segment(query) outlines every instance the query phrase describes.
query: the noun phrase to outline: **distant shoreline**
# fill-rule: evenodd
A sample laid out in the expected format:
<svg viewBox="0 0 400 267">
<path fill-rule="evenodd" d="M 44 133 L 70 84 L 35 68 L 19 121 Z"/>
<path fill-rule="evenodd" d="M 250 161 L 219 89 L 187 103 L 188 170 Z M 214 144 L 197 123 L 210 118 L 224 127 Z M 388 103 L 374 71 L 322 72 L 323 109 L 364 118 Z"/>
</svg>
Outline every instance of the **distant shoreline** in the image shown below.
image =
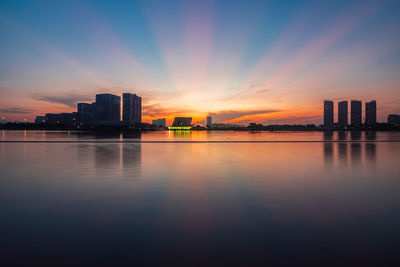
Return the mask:
<svg viewBox="0 0 400 267">
<path fill-rule="evenodd" d="M 19 131 L 23 131 L 27 130 L 32 131 L 61 131 L 84 132 L 91 132 L 102 133 L 115 132 L 126 133 L 145 132 L 168 131 L 183 132 L 190 131 L 197 132 L 201 131 L 208 132 L 234 131 L 241 132 L 314 132 L 342 132 L 379 131 L 384 132 L 391 131 L 400 132 L 400 126 L 385 124 L 378 124 L 373 127 L 352 128 L 340 129 L 336 128 L 332 129 L 325 129 L 320 126 L 294 125 L 274 125 L 251 127 L 252 126 L 240 127 L 212 128 L 194 127 L 189 130 L 169 130 L 166 128 L 158 128 L 146 126 L 147 127 L 127 128 L 118 127 L 98 128 L 84 128 L 78 129 L 75 127 L 56 125 L 43 127 L 40 125 L 30 124 L 12 123 L 10 124 L 0 124 L 0 130 Z"/>
</svg>

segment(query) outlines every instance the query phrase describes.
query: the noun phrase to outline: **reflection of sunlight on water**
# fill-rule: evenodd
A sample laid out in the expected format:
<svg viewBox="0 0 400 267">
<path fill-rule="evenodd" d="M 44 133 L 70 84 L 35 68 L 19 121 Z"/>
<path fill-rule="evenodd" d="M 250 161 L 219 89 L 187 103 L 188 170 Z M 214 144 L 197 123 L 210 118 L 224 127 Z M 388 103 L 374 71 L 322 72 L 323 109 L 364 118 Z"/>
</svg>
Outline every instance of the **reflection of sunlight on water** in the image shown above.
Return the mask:
<svg viewBox="0 0 400 267">
<path fill-rule="evenodd" d="M 189 130 L 174 130 L 176 131 L 172 131 L 174 136 L 189 136 L 191 135 L 191 131 Z"/>
<path fill-rule="evenodd" d="M 11 208 L 2 210 L 2 218 L 11 229 L 7 242 L 17 235 L 23 240 L 34 234 L 48 241 L 49 246 L 43 246 L 43 251 L 48 251 L 57 240 L 66 236 L 77 238 L 74 244 L 82 244 L 83 249 L 92 248 L 98 245 L 109 246 L 103 251 L 112 251 L 114 244 L 118 244 L 125 252 L 146 246 L 152 247 L 145 253 L 152 253 L 153 244 L 181 244 L 179 254 L 183 247 L 211 246 L 224 248 L 233 244 L 245 244 L 239 251 L 261 247 L 264 254 L 267 244 L 287 244 L 289 234 L 296 245 L 293 251 L 298 250 L 296 235 L 309 252 L 315 249 L 310 244 L 327 242 L 331 246 L 348 245 L 350 254 L 356 248 L 362 247 L 369 252 L 371 241 L 380 248 L 380 241 L 395 232 L 399 218 L 398 211 L 399 166 L 396 161 L 400 156 L 400 143 L 375 143 L 371 140 L 363 143 L 356 140 L 352 143 L 343 142 L 238 144 L 215 143 L 188 143 L 184 144 L 158 143 L 130 143 L 26 144 L 0 144 L 1 189 L 2 204 Z M 198 132 L 190 134 L 204 137 L 221 138 L 236 134 Z M 174 138 L 175 133 L 161 131 L 158 136 Z M 341 133 L 340 141 L 350 141 L 350 133 Z M 351 168 L 358 153 L 360 170 Z M 337 133 L 327 134 L 326 138 L 336 140 Z M 378 168 L 370 167 L 379 155 Z M 122 140 L 119 134 L 108 136 L 114 140 Z M 138 138 L 138 135 L 124 134 L 124 138 Z M 388 222 L 388 227 L 382 227 L 381 221 Z M 27 250 L 26 244 L 22 242 L 18 245 Z M 49 134 L 49 140 L 60 134 Z M 322 133 L 318 133 L 316 138 L 323 138 Z M 241 139 L 247 133 L 238 133 Z M 42 138 L 43 132 L 35 137 Z M 82 229 L 77 236 L 76 229 Z M 97 242 L 100 236 L 104 242 Z"/>
<path fill-rule="evenodd" d="M 175 131 L 123 132 L 121 137 L 121 133 L 117 132 L 93 132 L 89 131 L 85 132 L 79 131 L 6 131 L 2 131 L 0 140 L 11 141 L 16 140 L 23 141 L 34 141 L 38 140 L 47 141 L 98 140 L 116 140 L 121 141 L 133 139 L 140 139 L 146 141 L 161 141 L 177 139 L 195 141 L 319 141 L 330 140 L 334 141 L 341 140 L 359 140 L 364 141 L 368 140 L 385 141 L 400 141 L 400 133 L 394 132 L 381 132 L 377 133 L 371 132 L 362 133 L 344 132 L 335 132 L 327 133 L 315 131 L 316 132 L 257 132 L 253 133 L 245 131 L 180 131 L 182 132 Z"/>
</svg>

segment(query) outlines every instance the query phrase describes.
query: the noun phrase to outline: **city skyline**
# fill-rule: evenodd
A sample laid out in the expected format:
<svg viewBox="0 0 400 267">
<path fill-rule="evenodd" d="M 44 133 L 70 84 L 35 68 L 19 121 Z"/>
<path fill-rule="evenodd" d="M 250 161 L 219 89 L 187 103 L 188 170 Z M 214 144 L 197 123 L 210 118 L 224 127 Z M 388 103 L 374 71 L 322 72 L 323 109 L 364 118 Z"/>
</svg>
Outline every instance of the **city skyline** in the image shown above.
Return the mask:
<svg viewBox="0 0 400 267">
<path fill-rule="evenodd" d="M 330 130 L 335 128 L 336 125 L 338 130 L 342 130 L 346 129 L 349 125 L 354 130 L 361 129 L 362 126 L 367 127 L 375 127 L 379 123 L 377 120 L 377 104 L 376 100 L 372 100 L 368 102 L 365 102 L 365 110 L 362 109 L 363 102 L 360 100 L 350 100 L 350 124 L 348 123 L 349 119 L 348 104 L 348 100 L 345 100 L 337 102 L 337 106 L 338 110 L 337 115 L 337 120 L 335 123 L 334 114 L 335 114 L 334 101 L 328 100 L 324 100 L 323 112 L 324 124 L 323 122 L 324 129 Z M 387 121 L 391 125 L 389 117 L 391 116 L 399 116 L 396 114 L 389 114 Z M 396 122 L 391 124 L 397 124 Z"/>
<path fill-rule="evenodd" d="M 78 102 L 92 102 L 94 94 L 131 92 L 143 97 L 143 122 L 151 123 L 153 119 L 166 118 L 169 125 L 175 116 L 192 116 L 194 123 L 202 121 L 209 115 L 217 122 L 246 124 L 252 122 L 267 124 L 322 124 L 321 103 L 326 97 L 336 102 L 349 99 L 375 100 L 379 102 L 377 122 L 385 122 L 388 115 L 400 113 L 399 79 L 400 75 L 399 60 L 398 12 L 400 5 L 397 1 L 323 1 L 293 1 L 289 3 L 250 1 L 233 3 L 226 1 L 175 1 L 162 2 L 144 1 L 101 3 L 92 2 L 78 3 L 56 1 L 20 2 L 4 1 L 0 7 L 0 32 L 3 36 L 0 48 L 2 59 L 0 65 L 0 120 L 32 121 L 39 115 L 74 111 Z M 334 121 L 338 120 L 338 108 L 334 107 Z"/>
<path fill-rule="evenodd" d="M 38 116 L 34 120 L 35 124 L 63 124 L 77 126 L 83 126 L 106 125 L 110 123 L 123 123 L 118 126 L 130 127 L 134 125 L 137 127 L 142 123 L 142 98 L 136 94 L 126 93 L 122 93 L 122 101 L 120 96 L 107 93 L 105 94 L 96 94 L 96 101 L 91 103 L 77 103 L 76 111 L 71 113 L 48 113 Z M 350 120 L 350 124 L 348 124 L 349 115 L 348 110 L 348 100 L 339 101 L 337 104 L 338 112 L 336 123 L 334 117 L 335 107 L 334 109 L 335 102 L 331 100 L 324 100 L 323 105 L 323 120 L 322 129 L 329 130 L 337 129 L 342 130 L 348 129 L 359 130 L 363 126 L 371 129 L 377 127 L 377 102 L 373 100 L 369 102 L 365 102 L 364 117 L 364 123 L 363 119 L 362 100 L 351 100 Z M 194 122 L 194 125 L 202 125 L 209 128 L 220 123 L 212 124 L 212 116 L 207 116 L 203 123 Z M 152 125 L 166 127 L 166 118 L 158 118 L 152 120 Z M 397 118 L 398 114 L 388 114 L 387 123 L 397 125 Z M 172 125 L 176 124 L 176 120 L 184 117 L 175 116 Z"/>
<path fill-rule="evenodd" d="M 89 124 L 97 123 L 123 122 L 125 126 L 137 124 L 142 124 L 142 97 L 131 93 L 122 93 L 122 101 L 120 96 L 108 93 L 96 94 L 96 102 L 89 103 L 78 102 L 76 106 L 76 111 L 71 113 L 46 113 L 46 116 L 40 115 L 35 118 L 35 124 L 49 123 L 49 120 L 56 124 L 60 123 L 57 117 L 61 118 L 62 123 L 70 124 L 76 126 L 85 124 L 86 126 Z M 350 124 L 348 124 L 349 115 L 348 110 L 348 100 L 339 101 L 337 104 L 337 122 L 335 122 L 335 102 L 331 100 L 324 100 L 323 105 L 323 124 L 320 125 L 326 130 L 339 129 L 345 129 L 349 126 L 353 129 L 359 129 L 363 126 L 369 127 L 373 127 L 377 126 L 377 104 L 375 99 L 365 103 L 364 115 L 363 117 L 362 100 L 351 100 L 350 120 Z M 209 127 L 213 125 L 212 120 L 212 116 L 208 116 L 200 122 L 194 122 L 194 125 L 201 125 Z M 167 118 L 154 118 L 151 123 L 153 125 L 166 127 L 167 122 Z M 386 121 L 390 124 L 399 124 L 391 122 L 390 116 L 400 116 L 397 114 L 389 114 Z M 171 125 L 175 124 L 176 119 L 181 117 L 174 115 L 174 119 Z M 316 124 L 306 124 L 310 126 Z M 236 125 L 234 124 L 226 124 L 227 125 Z M 225 124 L 218 122 L 217 124 Z"/>
</svg>

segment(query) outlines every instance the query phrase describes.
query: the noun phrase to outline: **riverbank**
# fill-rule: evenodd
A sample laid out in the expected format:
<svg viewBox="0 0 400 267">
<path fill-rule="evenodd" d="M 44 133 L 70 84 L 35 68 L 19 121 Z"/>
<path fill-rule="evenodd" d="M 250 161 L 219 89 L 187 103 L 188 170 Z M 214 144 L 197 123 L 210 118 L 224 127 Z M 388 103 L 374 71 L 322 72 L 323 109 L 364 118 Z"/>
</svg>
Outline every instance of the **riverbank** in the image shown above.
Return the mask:
<svg viewBox="0 0 400 267">
<path fill-rule="evenodd" d="M 191 128 L 190 131 L 400 131 L 400 126 L 392 125 L 385 123 L 378 123 L 372 126 L 364 126 L 357 128 L 353 128 L 349 126 L 345 128 L 340 128 L 336 126 L 330 129 L 325 129 L 322 125 L 318 126 L 313 124 L 307 125 L 272 125 L 250 124 L 246 126 L 213 127 L 209 128 L 203 127 L 198 125 Z M 120 126 L 109 126 L 89 125 L 82 127 L 83 126 L 63 125 L 58 124 L 56 125 L 38 124 L 30 123 L 8 123 L 4 124 L 0 124 L 0 130 L 49 130 L 85 131 L 108 132 L 112 131 L 123 132 L 152 131 L 161 131 L 168 130 L 168 128 L 160 127 L 145 123 L 139 125 L 129 126 L 122 125 Z"/>
</svg>

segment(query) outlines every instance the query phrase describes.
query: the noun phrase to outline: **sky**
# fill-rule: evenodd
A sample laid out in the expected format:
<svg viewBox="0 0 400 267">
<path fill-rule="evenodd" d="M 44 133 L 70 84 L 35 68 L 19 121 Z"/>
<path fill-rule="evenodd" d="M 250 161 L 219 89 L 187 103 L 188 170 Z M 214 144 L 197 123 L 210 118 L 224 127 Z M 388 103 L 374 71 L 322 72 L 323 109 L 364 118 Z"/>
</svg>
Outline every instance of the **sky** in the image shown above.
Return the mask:
<svg viewBox="0 0 400 267">
<path fill-rule="evenodd" d="M 208 114 L 213 117 L 213 122 L 279 124 L 322 123 L 324 99 L 334 100 L 337 114 L 337 101 L 356 99 L 364 101 L 377 100 L 378 121 L 385 122 L 389 113 L 400 113 L 400 0 L 361 1 L 302 1 L 298 0 L 276 1 L 195 0 L 91 1 L 46 1 L 0 0 L 0 121 L 33 121 L 35 116 L 47 113 L 75 111 L 77 102 L 94 102 L 96 93 L 113 93 L 119 95 L 125 92 L 135 93 L 143 97 L 143 121 L 148 122 L 157 118 L 166 118 L 170 124 L 174 116 L 192 116 L 194 122 L 202 122 Z"/>
</svg>

